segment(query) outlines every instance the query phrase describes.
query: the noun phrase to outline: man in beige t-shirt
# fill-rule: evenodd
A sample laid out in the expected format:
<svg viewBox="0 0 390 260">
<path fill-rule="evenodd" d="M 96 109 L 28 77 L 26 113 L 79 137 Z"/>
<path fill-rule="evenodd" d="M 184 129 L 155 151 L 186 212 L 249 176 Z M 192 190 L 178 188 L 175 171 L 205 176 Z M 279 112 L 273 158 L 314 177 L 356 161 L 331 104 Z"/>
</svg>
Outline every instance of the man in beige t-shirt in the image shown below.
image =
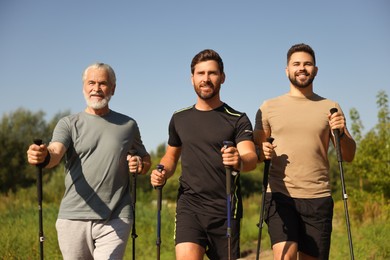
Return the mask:
<svg viewBox="0 0 390 260">
<path fill-rule="evenodd" d="M 260 161 L 267 159 L 272 159 L 266 199 L 266 222 L 268 227 L 275 259 L 297 259 L 298 255 L 301 259 L 329 259 L 333 212 L 333 203 L 329 181 L 329 164 L 327 154 L 330 141 L 334 142 L 332 129 L 340 129 L 340 145 L 344 161 L 350 162 L 354 159 L 356 144 L 347 129 L 344 115 L 338 103 L 322 97 L 313 92 L 313 82 L 318 70 L 315 59 L 315 54 L 311 47 L 305 44 L 298 44 L 291 47 L 287 54 L 287 61 L 286 74 L 290 81 L 290 91 L 282 96 L 267 100 L 263 103 L 257 113 L 254 135 L 255 141 L 260 150 Z M 273 144 L 266 142 L 266 138 L 272 136 L 274 140 Z M 339 110 L 331 115 L 330 109 L 335 107 Z"/>
</svg>

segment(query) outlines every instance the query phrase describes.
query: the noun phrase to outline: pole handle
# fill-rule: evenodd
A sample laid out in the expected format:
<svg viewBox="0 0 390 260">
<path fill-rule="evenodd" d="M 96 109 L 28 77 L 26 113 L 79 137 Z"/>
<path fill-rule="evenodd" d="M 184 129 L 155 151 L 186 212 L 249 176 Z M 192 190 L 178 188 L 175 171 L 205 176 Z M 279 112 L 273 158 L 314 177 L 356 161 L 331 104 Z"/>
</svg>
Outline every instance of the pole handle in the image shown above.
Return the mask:
<svg viewBox="0 0 390 260">
<path fill-rule="evenodd" d="M 268 175 L 271 162 L 271 160 L 270 159 L 266 159 L 265 161 L 264 159 L 264 167 L 263 184 L 263 189 L 266 189 L 268 185 Z M 274 140 L 274 138 L 273 137 L 269 137 L 265 140 L 268 142 L 272 144 Z"/>
<path fill-rule="evenodd" d="M 160 164 L 159 163 L 156 167 L 156 169 L 160 172 L 162 172 L 164 169 L 164 165 Z M 162 188 L 165 184 L 163 185 L 153 187 L 156 189 L 162 189 Z"/>
<path fill-rule="evenodd" d="M 39 146 L 42 145 L 43 142 L 42 139 L 35 139 L 33 140 L 34 144 L 35 144 Z M 38 168 L 42 168 L 41 164 L 42 165 L 41 163 L 36 165 Z"/>
<path fill-rule="evenodd" d="M 162 189 L 164 185 L 160 185 L 162 186 L 156 186 L 155 188 L 157 191 L 158 198 L 157 199 L 157 207 L 158 211 L 161 211 L 162 197 Z M 157 167 L 156 167 L 159 172 L 162 172 L 164 169 L 164 165 L 160 164 L 158 164 Z"/>
<path fill-rule="evenodd" d="M 271 144 L 273 143 L 274 139 L 273 137 L 269 137 L 265 139 L 267 140 L 266 141 Z M 267 162 L 268 160 L 268 162 L 271 160 L 268 159 L 264 161 Z"/>
<path fill-rule="evenodd" d="M 335 138 L 335 142 L 337 157 L 338 162 L 342 162 L 343 161 L 342 158 L 340 142 L 340 130 L 338 129 L 332 129 L 333 134 Z M 339 111 L 338 110 L 337 108 L 331 108 L 330 111 L 331 115 Z"/>
<path fill-rule="evenodd" d="M 131 150 L 127 153 L 132 156 L 133 156 L 137 155 L 137 151 L 134 149 Z M 134 172 L 130 172 L 134 175 L 137 175 L 138 173 L 138 165 L 139 167 L 138 163 L 139 163 L 137 159 L 136 171 Z"/>
<path fill-rule="evenodd" d="M 43 143 L 42 140 L 43 139 L 35 139 L 33 140 L 34 144 L 39 145 L 41 145 Z"/>
<path fill-rule="evenodd" d="M 232 167 L 230 166 L 225 165 L 226 175 L 226 194 L 229 195 L 231 194 L 231 181 L 232 171 Z M 230 147 L 234 146 L 234 143 L 231 141 L 223 141 L 223 145 L 225 149 Z"/>
<path fill-rule="evenodd" d="M 332 130 L 334 135 L 336 136 L 334 137 L 339 137 L 340 132 L 339 129 L 334 129 Z M 331 114 L 333 114 L 339 111 L 338 110 L 337 108 L 331 108 L 330 111 Z"/>
</svg>

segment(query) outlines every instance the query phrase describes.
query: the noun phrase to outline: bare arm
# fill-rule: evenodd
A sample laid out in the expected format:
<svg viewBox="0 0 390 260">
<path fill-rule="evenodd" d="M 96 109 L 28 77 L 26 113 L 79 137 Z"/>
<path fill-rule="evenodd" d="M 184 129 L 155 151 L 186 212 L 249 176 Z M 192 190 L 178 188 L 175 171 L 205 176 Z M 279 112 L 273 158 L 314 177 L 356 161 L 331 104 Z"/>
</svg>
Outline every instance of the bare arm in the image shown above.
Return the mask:
<svg viewBox="0 0 390 260">
<path fill-rule="evenodd" d="M 237 149 L 240 157 L 240 168 L 236 168 L 236 169 L 240 169 L 240 171 L 250 171 L 256 168 L 257 162 L 257 156 L 256 152 L 255 145 L 252 141 L 243 141 L 238 143 L 237 145 Z"/>
<path fill-rule="evenodd" d="M 277 145 L 273 145 L 266 141 L 267 138 L 271 136 L 271 134 L 269 131 L 259 130 L 254 130 L 254 138 L 255 144 L 257 147 L 259 154 L 259 161 L 257 162 L 262 162 L 266 159 L 271 159 L 273 152 L 274 154 L 274 149 Z"/>
<path fill-rule="evenodd" d="M 53 142 L 48 145 L 47 147 L 46 144 L 38 145 L 34 144 L 30 145 L 28 150 L 27 153 L 28 162 L 33 165 L 36 165 L 44 162 L 49 153 L 50 159 L 45 167 L 46 168 L 50 168 L 54 167 L 59 164 L 66 150 L 65 146 L 62 143 L 58 142 Z"/>
<path fill-rule="evenodd" d="M 151 174 L 151 184 L 155 187 L 164 185 L 167 179 L 171 177 L 174 173 L 176 169 L 177 164 L 181 154 L 181 147 L 175 147 L 168 145 L 167 148 L 165 155 L 161 158 L 160 164 L 164 165 L 164 170 L 161 172 L 157 171 L 159 170 L 154 169 Z"/>
<path fill-rule="evenodd" d="M 329 123 L 331 130 L 338 129 L 339 129 L 340 133 L 340 143 L 341 153 L 344 161 L 349 162 L 351 162 L 354 158 L 356 150 L 356 144 L 354 140 L 346 127 L 346 122 L 345 118 L 343 114 L 339 112 L 334 112 L 336 113 L 330 114 L 328 115 L 329 119 Z M 335 145 L 335 141 L 333 136 L 332 141 Z"/>
<path fill-rule="evenodd" d="M 344 134 L 340 139 L 341 153 L 343 157 L 343 161 L 344 160 L 347 162 L 351 162 L 354 158 L 356 150 L 356 144 L 354 140 L 348 131 L 347 128 L 344 128 Z"/>
</svg>

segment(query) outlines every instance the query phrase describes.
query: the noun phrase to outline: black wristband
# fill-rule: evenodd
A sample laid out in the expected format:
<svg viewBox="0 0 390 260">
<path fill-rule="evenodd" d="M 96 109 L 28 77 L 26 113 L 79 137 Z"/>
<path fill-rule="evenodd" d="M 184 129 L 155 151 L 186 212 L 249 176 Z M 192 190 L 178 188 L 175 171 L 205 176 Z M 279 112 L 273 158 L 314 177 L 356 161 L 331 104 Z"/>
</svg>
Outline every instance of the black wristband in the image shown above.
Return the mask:
<svg viewBox="0 0 390 260">
<path fill-rule="evenodd" d="M 39 166 L 37 167 L 43 168 L 47 166 L 50 162 L 51 158 L 50 152 L 48 151 L 47 150 L 47 154 L 44 161 L 36 166 Z"/>
<path fill-rule="evenodd" d="M 339 138 L 341 138 L 345 135 L 345 131 L 343 131 L 339 136 Z"/>
</svg>

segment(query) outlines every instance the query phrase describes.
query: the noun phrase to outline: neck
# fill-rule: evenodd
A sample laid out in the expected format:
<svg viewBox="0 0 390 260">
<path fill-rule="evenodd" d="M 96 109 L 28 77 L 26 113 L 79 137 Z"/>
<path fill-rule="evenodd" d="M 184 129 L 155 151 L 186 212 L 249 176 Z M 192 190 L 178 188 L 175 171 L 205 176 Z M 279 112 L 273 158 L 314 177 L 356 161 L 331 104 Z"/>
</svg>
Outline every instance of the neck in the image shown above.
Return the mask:
<svg viewBox="0 0 390 260">
<path fill-rule="evenodd" d="M 85 110 L 85 112 L 91 114 L 101 116 L 103 116 L 109 113 L 110 111 L 109 107 L 107 105 L 106 107 L 99 109 L 94 109 L 90 107 L 87 107 Z"/>
<path fill-rule="evenodd" d="M 313 85 L 311 85 L 305 88 L 300 88 L 295 86 L 291 84 L 290 85 L 290 89 L 289 93 L 291 96 L 302 97 L 309 97 L 313 95 L 314 94 L 313 89 Z"/>
<path fill-rule="evenodd" d="M 195 106 L 195 108 L 202 111 L 207 111 L 212 110 L 216 108 L 217 108 L 223 104 L 223 102 L 218 98 L 220 97 L 211 98 L 213 99 L 204 100 L 198 97 L 197 102 Z"/>
</svg>

